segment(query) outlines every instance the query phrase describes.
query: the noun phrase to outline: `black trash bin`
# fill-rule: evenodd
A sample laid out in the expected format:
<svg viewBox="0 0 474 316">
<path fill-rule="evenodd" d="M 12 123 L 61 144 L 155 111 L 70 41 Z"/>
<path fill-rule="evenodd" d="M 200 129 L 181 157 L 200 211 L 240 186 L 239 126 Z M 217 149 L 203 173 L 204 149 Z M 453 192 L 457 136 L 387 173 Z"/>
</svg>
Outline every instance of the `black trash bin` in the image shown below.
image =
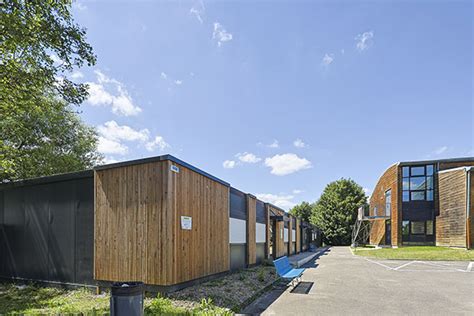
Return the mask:
<svg viewBox="0 0 474 316">
<path fill-rule="evenodd" d="M 142 316 L 144 313 L 144 309 L 143 305 L 144 299 L 144 287 L 142 282 L 118 282 L 113 284 L 111 289 L 110 308 L 110 316 Z"/>
</svg>

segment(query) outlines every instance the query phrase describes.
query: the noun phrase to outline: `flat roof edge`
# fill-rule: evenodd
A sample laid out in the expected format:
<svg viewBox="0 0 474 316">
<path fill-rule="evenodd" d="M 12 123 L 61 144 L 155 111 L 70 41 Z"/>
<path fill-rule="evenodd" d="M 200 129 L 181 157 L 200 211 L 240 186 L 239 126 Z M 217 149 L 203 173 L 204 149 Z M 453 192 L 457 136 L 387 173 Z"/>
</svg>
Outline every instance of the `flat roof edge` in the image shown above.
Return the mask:
<svg viewBox="0 0 474 316">
<path fill-rule="evenodd" d="M 206 172 L 183 161 L 169 154 L 165 154 L 167 155 L 163 155 L 152 157 L 144 158 L 127 161 L 103 165 L 94 167 L 94 170 L 98 171 L 103 170 L 127 166 L 134 165 L 149 163 L 163 161 L 171 161 L 189 169 L 202 175 L 208 178 L 224 185 L 230 188 L 230 184 Z"/>
<path fill-rule="evenodd" d="M 416 164 L 426 164 L 433 163 L 452 162 L 474 162 L 474 157 L 462 157 L 458 158 L 453 158 L 439 159 L 427 160 L 413 161 L 409 161 L 399 162 L 399 163 L 402 167 L 403 165 Z"/>
<path fill-rule="evenodd" d="M 85 178 L 93 177 L 93 170 L 91 169 L 75 172 L 66 173 L 40 177 L 16 180 L 9 182 L 0 183 L 0 190 L 9 188 L 14 187 L 18 187 L 38 184 L 42 184 L 51 183 L 70 180 Z"/>
</svg>

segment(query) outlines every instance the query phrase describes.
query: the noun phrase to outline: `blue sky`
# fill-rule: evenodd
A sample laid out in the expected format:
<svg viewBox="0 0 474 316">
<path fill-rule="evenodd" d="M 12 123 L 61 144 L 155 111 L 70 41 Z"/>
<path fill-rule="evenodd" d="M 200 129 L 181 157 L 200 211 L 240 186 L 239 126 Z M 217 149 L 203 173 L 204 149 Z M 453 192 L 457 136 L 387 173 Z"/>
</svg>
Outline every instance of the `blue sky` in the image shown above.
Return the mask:
<svg viewBox="0 0 474 316">
<path fill-rule="evenodd" d="M 131 1 L 81 1 L 74 4 L 73 12 L 77 23 L 87 28 L 87 37 L 99 59 L 96 66 L 75 71 L 71 76 L 90 85 L 90 98 L 81 107 L 83 120 L 99 129 L 100 141 L 99 148 L 110 162 L 170 153 L 230 183 L 237 188 L 254 194 L 286 209 L 304 200 L 315 202 L 328 182 L 344 177 L 352 178 L 370 192 L 382 172 L 395 161 L 473 156 L 473 7 L 471 2 L 411 1 L 394 2 L 382 1 L 351 2 L 347 1 L 192 1 Z"/>
</svg>

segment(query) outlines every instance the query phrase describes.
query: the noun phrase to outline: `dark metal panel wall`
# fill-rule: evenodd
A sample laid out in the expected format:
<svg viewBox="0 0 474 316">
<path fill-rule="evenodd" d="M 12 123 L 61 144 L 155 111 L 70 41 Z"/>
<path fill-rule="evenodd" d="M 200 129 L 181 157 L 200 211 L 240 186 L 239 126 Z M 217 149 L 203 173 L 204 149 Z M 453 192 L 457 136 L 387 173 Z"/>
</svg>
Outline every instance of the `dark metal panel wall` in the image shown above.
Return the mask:
<svg viewBox="0 0 474 316">
<path fill-rule="evenodd" d="M 93 178 L 84 178 L 86 179 L 81 179 L 76 182 L 76 192 L 77 202 L 75 226 L 75 232 L 76 236 L 75 241 L 75 259 L 76 283 L 93 283 L 93 256 L 94 234 L 94 195 Z"/>
<path fill-rule="evenodd" d="M 230 217 L 239 219 L 246 220 L 247 215 L 246 204 L 245 194 L 242 192 L 235 189 L 231 187 L 230 190 Z"/>
<path fill-rule="evenodd" d="M 257 223 L 266 224 L 265 207 L 264 202 L 257 200 L 256 203 L 256 221 Z"/>
<path fill-rule="evenodd" d="M 1 276 L 5 274 L 5 263 L 3 259 L 4 257 L 5 259 L 5 237 L 3 228 L 4 216 L 4 210 L 3 212 L 4 206 L 3 197 L 4 195 L 2 191 L 0 191 L 0 259 L 0 276 Z"/>
<path fill-rule="evenodd" d="M 60 282 L 65 283 L 75 283 L 94 284 L 92 273 L 93 239 L 93 177 L 77 178 L 47 183 L 44 182 L 6 188 L 0 191 L 3 195 L 3 226 L 2 233 L 4 244 L 1 249 L 2 255 L 1 260 L 3 267 L 0 271 L 3 277 L 16 277 L 35 280 Z"/>
</svg>

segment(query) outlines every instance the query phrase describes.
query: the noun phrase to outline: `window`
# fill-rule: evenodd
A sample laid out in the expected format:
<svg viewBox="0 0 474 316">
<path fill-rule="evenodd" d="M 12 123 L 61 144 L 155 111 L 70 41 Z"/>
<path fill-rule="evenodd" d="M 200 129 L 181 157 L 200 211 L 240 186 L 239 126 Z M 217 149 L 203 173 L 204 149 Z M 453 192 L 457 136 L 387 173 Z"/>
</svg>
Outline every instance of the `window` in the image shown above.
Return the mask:
<svg viewBox="0 0 474 316">
<path fill-rule="evenodd" d="M 402 202 L 425 200 L 429 201 L 433 201 L 434 183 L 433 179 L 434 169 L 434 165 L 427 165 L 425 166 L 417 166 L 407 167 L 409 166 L 402 167 L 402 191 Z"/>
<path fill-rule="evenodd" d="M 424 234 L 425 234 L 425 222 L 419 221 L 412 221 L 411 224 L 411 234 L 417 235 Z"/>
<path fill-rule="evenodd" d="M 385 192 L 385 216 L 391 216 L 391 190 L 389 190 Z"/>
<path fill-rule="evenodd" d="M 427 222 L 426 220 L 426 235 L 433 235 L 434 231 L 433 221 L 432 220 L 428 220 Z"/>
<path fill-rule="evenodd" d="M 408 236 L 409 234 L 409 223 L 411 222 L 407 221 L 402 221 L 402 235 L 404 236 Z"/>
</svg>

